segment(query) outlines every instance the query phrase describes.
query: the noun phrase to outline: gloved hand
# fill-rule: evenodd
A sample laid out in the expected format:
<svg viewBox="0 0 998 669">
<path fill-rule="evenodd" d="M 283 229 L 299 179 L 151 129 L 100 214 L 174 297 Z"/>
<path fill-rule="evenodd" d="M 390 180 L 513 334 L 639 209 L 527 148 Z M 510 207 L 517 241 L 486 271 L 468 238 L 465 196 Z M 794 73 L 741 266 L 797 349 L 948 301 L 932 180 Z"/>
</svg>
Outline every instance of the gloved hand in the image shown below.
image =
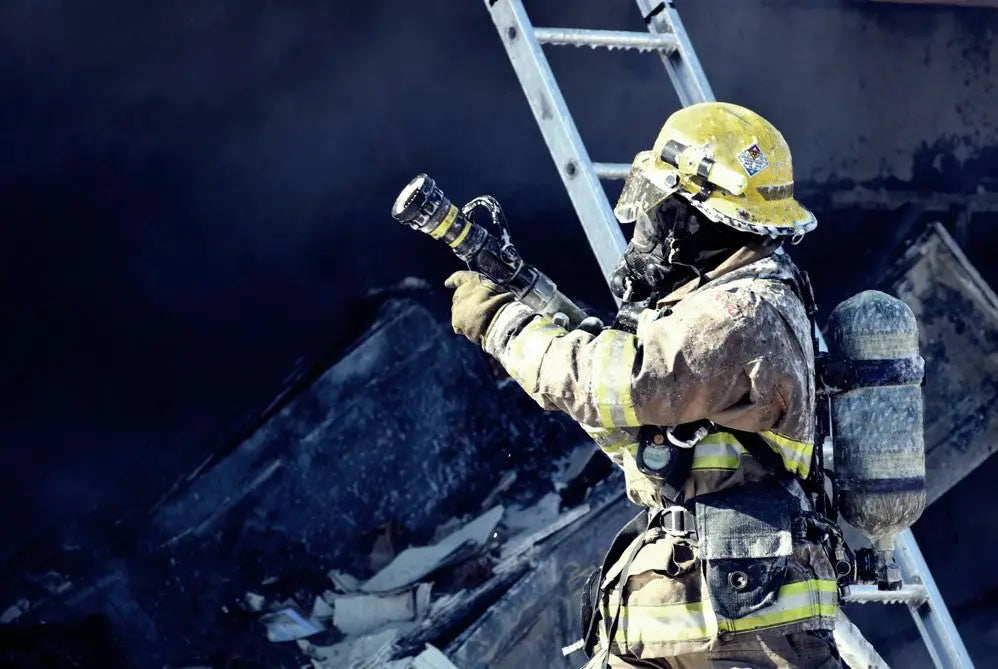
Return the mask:
<svg viewBox="0 0 998 669">
<path fill-rule="evenodd" d="M 473 342 L 481 346 L 485 335 L 495 316 L 502 307 L 515 299 L 512 294 L 476 272 L 466 270 L 455 272 L 446 280 L 445 286 L 455 290 L 452 301 L 452 327 L 455 332 L 464 335 Z"/>
</svg>

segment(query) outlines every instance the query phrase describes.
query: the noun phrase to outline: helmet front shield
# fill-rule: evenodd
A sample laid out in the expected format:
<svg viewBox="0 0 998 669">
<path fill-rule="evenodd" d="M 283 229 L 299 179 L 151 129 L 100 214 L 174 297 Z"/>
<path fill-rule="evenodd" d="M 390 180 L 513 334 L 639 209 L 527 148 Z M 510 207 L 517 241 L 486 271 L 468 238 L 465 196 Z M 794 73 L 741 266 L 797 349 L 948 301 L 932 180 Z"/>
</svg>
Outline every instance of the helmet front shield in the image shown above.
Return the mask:
<svg viewBox="0 0 998 669">
<path fill-rule="evenodd" d="M 678 187 L 679 180 L 676 171 L 669 166 L 657 163 L 653 151 L 645 151 L 638 154 L 626 179 L 622 192 L 614 209 L 614 214 L 621 224 L 634 223 L 643 212 L 654 207 L 675 193 Z"/>
</svg>

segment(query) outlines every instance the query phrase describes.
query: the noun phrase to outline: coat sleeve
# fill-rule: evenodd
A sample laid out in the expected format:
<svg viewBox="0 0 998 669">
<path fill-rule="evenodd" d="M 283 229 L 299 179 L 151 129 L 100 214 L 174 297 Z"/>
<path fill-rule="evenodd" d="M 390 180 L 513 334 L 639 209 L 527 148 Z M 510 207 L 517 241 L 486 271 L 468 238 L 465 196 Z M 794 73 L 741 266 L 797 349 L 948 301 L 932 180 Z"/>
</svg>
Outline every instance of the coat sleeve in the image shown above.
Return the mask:
<svg viewBox="0 0 998 669">
<path fill-rule="evenodd" d="M 786 393 L 798 380 L 786 371 L 785 358 L 794 354 L 784 322 L 774 310 L 758 300 L 750 290 L 706 290 L 679 303 L 669 317 L 643 321 L 636 335 L 608 328 L 596 336 L 580 331 L 568 332 L 520 304 L 510 304 L 499 313 L 486 337 L 485 347 L 544 409 L 560 409 L 587 426 L 624 427 L 648 424 L 671 425 L 707 418 L 727 427 L 758 432 L 772 427 L 786 410 Z"/>
</svg>

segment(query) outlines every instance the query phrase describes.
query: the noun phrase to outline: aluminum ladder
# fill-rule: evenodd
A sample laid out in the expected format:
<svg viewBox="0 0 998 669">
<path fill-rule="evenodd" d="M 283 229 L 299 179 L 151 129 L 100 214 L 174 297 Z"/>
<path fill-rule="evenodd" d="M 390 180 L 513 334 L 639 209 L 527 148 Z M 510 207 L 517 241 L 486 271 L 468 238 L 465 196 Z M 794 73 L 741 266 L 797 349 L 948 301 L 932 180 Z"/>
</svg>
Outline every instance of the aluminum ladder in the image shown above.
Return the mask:
<svg viewBox="0 0 998 669">
<path fill-rule="evenodd" d="M 603 274 L 608 281 L 627 244 L 599 179 L 624 179 L 630 168 L 630 163 L 600 163 L 591 161 L 542 48 L 543 44 L 648 51 L 658 54 L 683 106 L 716 99 L 672 1 L 635 0 L 649 32 L 533 27 L 521 0 L 484 0 Z M 907 529 L 897 538 L 895 552 L 905 583 L 901 591 L 881 592 L 874 586 L 851 586 L 845 598 L 847 602 L 903 603 L 907 605 L 937 669 L 973 669 L 973 665 L 912 533 Z"/>
</svg>

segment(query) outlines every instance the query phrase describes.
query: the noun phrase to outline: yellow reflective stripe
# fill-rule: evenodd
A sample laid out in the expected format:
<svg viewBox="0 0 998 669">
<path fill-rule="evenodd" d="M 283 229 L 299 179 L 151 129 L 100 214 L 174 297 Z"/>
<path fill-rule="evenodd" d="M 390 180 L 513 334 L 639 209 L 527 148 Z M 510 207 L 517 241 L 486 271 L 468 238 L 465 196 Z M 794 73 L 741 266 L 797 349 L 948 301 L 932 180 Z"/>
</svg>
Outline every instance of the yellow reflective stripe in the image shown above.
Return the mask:
<svg viewBox="0 0 998 669">
<path fill-rule="evenodd" d="M 824 592 L 838 593 L 838 587 L 836 581 L 817 579 L 813 579 L 793 583 L 782 586 L 779 592 L 780 597 L 813 591 Z"/>
<path fill-rule="evenodd" d="M 624 412 L 625 425 L 636 426 L 640 425 L 635 412 L 632 399 L 632 386 L 633 368 L 636 355 L 636 338 L 630 335 L 624 335 L 623 351 L 616 367 L 620 372 L 619 387 L 619 399 Z"/>
<path fill-rule="evenodd" d="M 798 441 L 770 431 L 764 431 L 760 433 L 770 445 L 774 446 L 781 457 L 785 466 L 790 472 L 795 473 L 804 478 L 808 477 L 813 448 L 811 443 Z"/>
<path fill-rule="evenodd" d="M 620 620 L 614 642 L 623 648 L 638 643 L 647 644 L 710 638 L 714 636 L 711 629 L 716 612 L 705 601 L 662 605 L 629 605 L 621 607 Z M 727 619 L 717 615 L 717 630 L 723 632 L 740 632 L 794 623 L 817 617 L 834 618 L 837 614 L 838 588 L 833 580 L 810 579 L 781 586 L 776 603 L 761 609 L 761 613 L 737 619 Z M 611 597 L 607 606 L 602 607 L 603 616 L 616 610 L 617 597 Z M 605 643 L 605 631 L 600 628 L 600 640 Z"/>
<path fill-rule="evenodd" d="M 429 233 L 430 236 L 435 239 L 439 239 L 447 233 L 456 218 L 458 211 L 457 207 L 453 203 L 441 223 L 431 231 Z"/>
<path fill-rule="evenodd" d="M 598 368 L 594 367 L 595 378 L 591 382 L 595 384 L 595 398 L 598 409 L 601 425 L 605 427 L 614 427 L 610 407 L 607 401 L 609 377 L 607 370 L 610 364 L 612 353 L 612 345 L 616 338 L 617 334 L 614 330 L 604 331 L 603 339 L 597 338 L 598 344 L 594 351 L 594 363 L 598 361 L 600 363 Z"/>
<path fill-rule="evenodd" d="M 740 458 L 728 457 L 698 457 L 694 456 L 692 470 L 737 470 L 741 462 Z"/>
<path fill-rule="evenodd" d="M 709 434 L 698 442 L 696 446 L 705 445 L 719 445 L 732 446 L 737 448 L 739 453 L 746 451 L 734 436 L 729 433 L 723 432 L 717 432 Z"/>
<path fill-rule="evenodd" d="M 613 454 L 621 450 L 625 450 L 634 457 L 637 457 L 638 442 L 634 441 L 633 437 L 627 437 L 606 445 L 598 444 L 601 449 L 608 454 Z"/>
<path fill-rule="evenodd" d="M 775 626 L 796 622 L 819 616 L 834 617 L 837 612 L 838 590 L 835 581 L 814 579 L 788 584 L 781 587 L 776 602 L 764 608 L 761 613 L 737 619 L 728 619 L 718 616 L 718 630 L 723 631 L 736 632 Z"/>
<path fill-rule="evenodd" d="M 502 360 L 503 364 L 510 375 L 529 392 L 533 392 L 538 376 L 543 356 L 552 340 L 566 332 L 563 328 L 544 318 L 534 318 L 512 339 Z"/>
<path fill-rule="evenodd" d="M 710 434 L 695 444 L 692 465 L 692 470 L 736 470 L 740 465 L 740 456 L 747 451 L 737 440 L 734 436 L 728 433 L 720 432 Z"/>
<path fill-rule="evenodd" d="M 835 605 L 815 604 L 782 611 L 734 620 L 719 621 L 718 626 L 721 631 L 737 632 L 777 626 L 801 621 L 813 617 L 820 616 L 833 618 L 837 615 L 838 607 Z"/>
<path fill-rule="evenodd" d="M 703 604 L 699 602 L 654 606 L 629 605 L 621 608 L 620 620 L 614 639 L 615 643 L 623 645 L 658 643 L 673 641 L 684 641 L 709 638 Z M 611 612 L 616 606 L 611 606 Z"/>
<path fill-rule="evenodd" d="M 623 449 L 636 458 L 638 442 L 636 432 L 632 433 L 622 429 L 611 429 L 591 426 L 579 423 L 583 430 L 595 441 L 599 448 L 609 455 L 613 455 Z"/>
<path fill-rule="evenodd" d="M 719 432 L 709 435 L 695 445 L 692 469 L 718 469 L 733 470 L 738 468 L 740 456 L 747 452 L 732 434 Z M 810 443 L 798 441 L 770 431 L 760 433 L 771 447 L 779 454 L 786 469 L 803 477 L 808 475 L 813 447 Z"/>
<path fill-rule="evenodd" d="M 614 330 L 608 330 L 595 339 L 596 345 L 593 352 L 592 381 L 594 388 L 594 402 L 598 412 L 601 425 L 605 427 L 630 426 L 640 426 L 631 399 L 631 386 L 633 366 L 636 354 L 635 338 L 630 334 Z"/>
<path fill-rule="evenodd" d="M 468 235 L 471 228 L 471 224 L 466 223 L 463 229 L 453 241 L 449 243 L 449 247 L 454 248 L 461 244 Z"/>
<path fill-rule="evenodd" d="M 772 431 L 767 430 L 761 433 L 767 440 L 792 453 L 799 454 L 806 454 L 810 452 L 812 448 L 812 444 L 791 439 Z"/>
</svg>

